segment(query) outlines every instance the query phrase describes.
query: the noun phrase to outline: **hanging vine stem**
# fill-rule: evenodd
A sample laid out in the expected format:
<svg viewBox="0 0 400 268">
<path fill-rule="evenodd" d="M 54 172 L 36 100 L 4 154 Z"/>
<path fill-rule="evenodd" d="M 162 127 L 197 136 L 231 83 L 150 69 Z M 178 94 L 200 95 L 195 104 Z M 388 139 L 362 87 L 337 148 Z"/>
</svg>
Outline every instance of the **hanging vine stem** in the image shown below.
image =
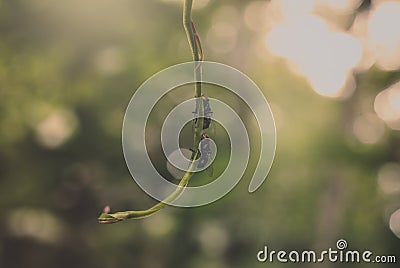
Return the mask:
<svg viewBox="0 0 400 268">
<path fill-rule="evenodd" d="M 192 10 L 193 0 L 185 0 L 183 10 L 183 23 L 192 53 L 194 64 L 194 71 L 195 81 L 196 110 L 201 117 L 203 114 L 203 102 L 201 101 L 202 91 L 202 85 L 201 81 L 202 73 L 202 62 L 204 58 L 200 39 L 197 33 L 191 16 Z M 180 196 L 184 190 L 193 174 L 196 162 L 192 161 L 188 169 L 180 181 L 176 190 L 165 199 L 147 210 L 131 211 L 126 211 L 110 213 L 109 205 L 105 207 L 102 214 L 98 218 L 98 222 L 102 224 L 109 224 L 131 219 L 141 219 L 152 215 L 164 208 L 167 204 Z M 198 149 L 203 132 L 203 120 L 195 120 L 195 123 L 193 137 L 193 152 L 191 160 L 195 160 L 199 157 L 200 153 Z"/>
</svg>

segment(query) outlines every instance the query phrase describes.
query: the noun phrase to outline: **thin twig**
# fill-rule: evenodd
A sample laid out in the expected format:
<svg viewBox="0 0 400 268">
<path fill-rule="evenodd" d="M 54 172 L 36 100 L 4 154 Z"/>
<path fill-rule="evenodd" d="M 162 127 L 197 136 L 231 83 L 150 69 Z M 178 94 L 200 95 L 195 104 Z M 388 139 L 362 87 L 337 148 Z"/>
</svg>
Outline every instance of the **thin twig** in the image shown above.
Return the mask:
<svg viewBox="0 0 400 268">
<path fill-rule="evenodd" d="M 199 36 L 196 31 L 191 15 L 193 0 L 184 0 L 183 17 L 183 23 L 191 50 L 194 62 L 194 66 L 195 84 L 196 110 L 199 116 L 203 116 L 203 104 L 201 100 L 202 92 L 202 86 L 201 82 L 202 72 L 201 62 L 204 57 Z M 193 173 L 196 161 L 192 161 L 187 171 L 183 176 L 176 190 L 172 193 L 164 200 L 158 203 L 152 207 L 146 210 L 134 211 L 128 211 L 109 213 L 109 207 L 107 206 L 98 218 L 99 223 L 104 224 L 109 224 L 118 222 L 129 219 L 141 219 L 152 215 L 164 208 L 167 204 L 180 196 L 187 185 Z M 198 148 L 203 132 L 203 120 L 195 120 L 193 143 L 193 150 L 194 152 L 191 158 L 193 160 L 197 159 L 200 153 Z"/>
</svg>

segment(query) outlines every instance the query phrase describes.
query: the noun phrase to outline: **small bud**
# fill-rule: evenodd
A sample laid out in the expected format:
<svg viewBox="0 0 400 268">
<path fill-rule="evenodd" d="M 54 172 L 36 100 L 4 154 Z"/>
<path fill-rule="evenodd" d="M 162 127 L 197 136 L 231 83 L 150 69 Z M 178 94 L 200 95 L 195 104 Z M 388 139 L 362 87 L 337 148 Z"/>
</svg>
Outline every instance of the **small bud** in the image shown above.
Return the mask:
<svg viewBox="0 0 400 268">
<path fill-rule="evenodd" d="M 105 206 L 103 210 L 103 213 L 109 213 L 110 211 L 110 206 Z"/>
</svg>

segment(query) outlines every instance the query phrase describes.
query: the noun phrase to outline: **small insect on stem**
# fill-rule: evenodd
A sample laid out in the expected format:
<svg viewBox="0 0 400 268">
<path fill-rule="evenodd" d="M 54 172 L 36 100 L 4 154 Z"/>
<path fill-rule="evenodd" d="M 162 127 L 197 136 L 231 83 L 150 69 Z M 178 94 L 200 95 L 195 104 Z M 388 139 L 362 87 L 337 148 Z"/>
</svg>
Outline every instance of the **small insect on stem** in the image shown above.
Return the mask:
<svg viewBox="0 0 400 268">
<path fill-rule="evenodd" d="M 208 129 L 210 126 L 212 121 L 212 117 L 211 119 L 213 113 L 211 109 L 210 102 L 210 101 L 207 96 L 204 96 L 203 94 L 202 98 L 204 114 L 202 117 L 200 114 L 198 114 L 197 108 L 196 111 L 193 113 L 203 119 L 203 130 Z M 194 122 L 194 124 L 196 124 L 198 117 L 197 117 Z"/>
<path fill-rule="evenodd" d="M 201 139 L 202 141 L 200 147 L 200 151 L 201 155 L 197 166 L 199 168 L 204 168 L 207 164 L 208 163 L 212 153 L 211 146 L 211 140 L 207 133 L 203 133 Z M 213 175 L 213 167 L 214 166 L 210 165 L 208 174 L 211 178 Z"/>
<path fill-rule="evenodd" d="M 198 168 L 202 168 L 207 164 L 210 154 L 211 156 L 210 138 L 205 132 L 202 136 L 201 140 L 202 140 L 201 144 L 200 149 L 201 156 L 198 163 Z"/>
<path fill-rule="evenodd" d="M 212 122 L 212 118 L 213 112 L 211 108 L 210 101 L 207 96 L 203 95 L 201 98 L 203 106 L 203 112 L 201 115 L 198 111 L 198 107 L 193 113 L 195 114 L 194 125 L 196 124 L 198 119 L 203 120 L 203 131 L 207 130 L 210 126 Z M 211 147 L 210 143 L 211 139 L 207 133 L 203 132 L 201 138 L 200 155 L 201 153 L 197 167 L 200 168 L 204 168 L 207 164 L 211 156 L 212 150 L 211 152 Z M 209 172 L 209 176 L 212 177 L 213 173 L 213 168 L 210 164 Z M 195 152 L 194 148 L 192 151 Z"/>
</svg>

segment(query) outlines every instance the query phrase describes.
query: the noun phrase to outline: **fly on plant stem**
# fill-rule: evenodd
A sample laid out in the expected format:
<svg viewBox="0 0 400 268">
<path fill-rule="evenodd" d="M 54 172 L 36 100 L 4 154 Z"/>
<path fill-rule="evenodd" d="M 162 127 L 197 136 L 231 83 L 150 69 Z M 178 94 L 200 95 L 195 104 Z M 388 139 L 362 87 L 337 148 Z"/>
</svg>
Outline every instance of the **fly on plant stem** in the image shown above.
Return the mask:
<svg viewBox="0 0 400 268">
<path fill-rule="evenodd" d="M 212 117 L 213 111 L 212 111 L 209 98 L 204 95 L 200 98 L 202 98 L 203 108 L 203 115 L 200 115 L 197 107 L 195 112 L 192 113 L 194 113 L 196 117 L 194 121 L 194 126 L 199 118 L 203 120 L 203 130 L 209 129 L 212 122 Z M 211 157 L 211 151 L 210 138 L 207 133 L 203 133 L 201 139 L 201 140 L 208 139 L 201 143 L 200 151 L 201 155 L 199 159 L 198 166 L 196 167 L 201 168 L 202 168 L 206 166 L 208 162 Z M 208 172 L 208 174 L 211 178 L 213 175 L 213 166 L 211 165 L 207 168 Z"/>
<path fill-rule="evenodd" d="M 204 113 L 205 114 L 201 117 L 203 120 L 203 130 L 208 129 L 210 126 L 212 121 L 211 117 L 213 113 L 211 109 L 210 102 L 210 101 L 207 96 L 204 96 L 203 94 L 202 98 Z M 194 113 L 195 115 L 200 116 L 196 107 L 196 111 Z M 196 122 L 198 118 L 196 118 L 195 120 L 195 124 Z"/>
<path fill-rule="evenodd" d="M 197 166 L 198 168 L 202 168 L 205 167 L 211 157 L 211 153 L 212 153 L 211 149 L 210 138 L 206 133 L 203 133 L 201 139 L 204 142 L 202 142 L 200 147 L 200 151 L 201 155 Z M 213 167 L 211 164 L 210 167 L 208 169 L 208 174 L 211 178 L 213 175 Z"/>
</svg>

